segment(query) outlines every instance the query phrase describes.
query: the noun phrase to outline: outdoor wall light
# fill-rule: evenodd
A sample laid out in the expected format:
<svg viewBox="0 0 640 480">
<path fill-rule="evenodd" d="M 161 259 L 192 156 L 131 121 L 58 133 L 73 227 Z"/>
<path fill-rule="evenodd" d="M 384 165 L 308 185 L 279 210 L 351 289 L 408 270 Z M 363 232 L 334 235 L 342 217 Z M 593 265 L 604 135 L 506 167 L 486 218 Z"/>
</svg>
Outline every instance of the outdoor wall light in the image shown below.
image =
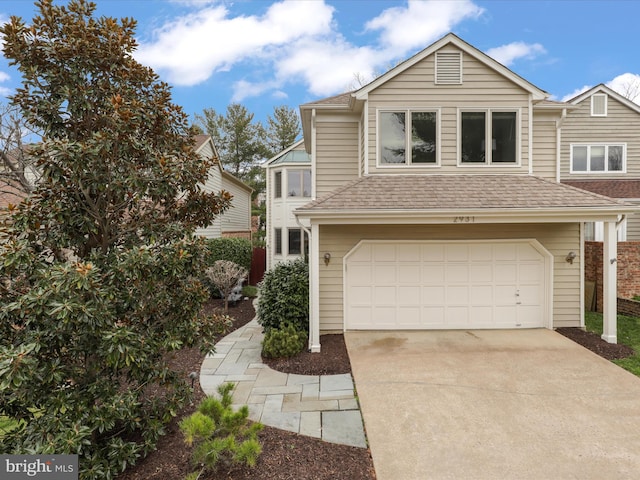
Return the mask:
<svg viewBox="0 0 640 480">
<path fill-rule="evenodd" d="M 568 253 L 565 259 L 567 263 L 572 264 L 573 264 L 573 262 L 576 257 L 576 253 L 572 251 Z"/>
<path fill-rule="evenodd" d="M 328 252 L 326 252 L 323 257 L 324 258 L 324 262 L 326 266 L 328 266 L 330 262 L 331 256 L 332 255 Z"/>
</svg>

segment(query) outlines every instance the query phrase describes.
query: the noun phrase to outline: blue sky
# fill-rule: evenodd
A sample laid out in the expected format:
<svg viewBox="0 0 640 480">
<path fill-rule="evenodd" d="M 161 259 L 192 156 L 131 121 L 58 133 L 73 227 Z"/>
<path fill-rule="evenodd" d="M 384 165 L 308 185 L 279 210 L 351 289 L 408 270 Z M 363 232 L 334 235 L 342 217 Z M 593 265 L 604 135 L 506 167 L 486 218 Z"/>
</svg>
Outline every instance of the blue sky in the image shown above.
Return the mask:
<svg viewBox="0 0 640 480">
<path fill-rule="evenodd" d="M 640 0 L 607 1 L 587 0 L 526 1 L 514 0 L 374 1 L 356 0 L 213 1 L 201 0 L 97 0 L 97 14 L 119 17 L 130 16 L 138 21 L 137 37 L 140 45 L 135 57 L 141 62 L 154 68 L 173 88 L 173 98 L 190 116 L 212 107 L 222 114 L 230 102 L 241 102 L 263 122 L 277 104 L 297 108 L 300 104 L 343 92 L 358 85 L 356 78 L 370 80 L 424 48 L 450 31 L 498 60 L 558 100 L 567 99 L 594 85 L 604 83 L 619 91 L 640 85 L 640 60 L 637 31 L 640 8 Z M 0 21 L 5 21 L 13 14 L 30 21 L 36 10 L 30 0 L 0 0 Z M 0 97 L 9 95 L 20 82 L 20 75 L 2 58 L 0 62 Z"/>
</svg>

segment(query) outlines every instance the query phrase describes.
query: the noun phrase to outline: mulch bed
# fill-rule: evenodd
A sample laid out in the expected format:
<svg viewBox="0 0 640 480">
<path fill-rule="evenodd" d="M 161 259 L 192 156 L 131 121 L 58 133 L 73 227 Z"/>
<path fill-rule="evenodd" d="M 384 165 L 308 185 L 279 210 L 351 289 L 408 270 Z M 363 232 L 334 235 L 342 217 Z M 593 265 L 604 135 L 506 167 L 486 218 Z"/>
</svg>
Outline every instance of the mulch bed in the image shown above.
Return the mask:
<svg viewBox="0 0 640 480">
<path fill-rule="evenodd" d="M 611 344 L 605 341 L 597 334 L 583 330 L 579 328 L 558 328 L 557 331 L 566 337 L 608 360 L 613 360 L 625 358 L 635 354 L 634 350 L 629 346 L 618 344 Z"/>
<path fill-rule="evenodd" d="M 258 436 L 263 448 L 255 468 L 220 469 L 213 474 L 200 476 L 200 480 L 376 480 L 370 450 L 325 442 L 321 440 L 265 426 Z M 119 480 L 145 480 L 149 479 L 166 480 L 181 479 L 194 470 L 190 462 L 190 450 L 186 446 L 178 426 L 181 419 L 191 414 L 204 396 L 197 379 L 194 386 L 194 401 L 182 411 L 166 428 L 166 435 L 161 437 L 157 449 L 144 459 L 118 476 Z M 321 339 L 322 353 L 318 354 L 303 353 L 290 359 L 264 359 L 272 368 L 289 373 L 316 375 L 346 373 L 351 371 L 349 360 L 342 335 L 323 335 Z M 198 348 L 179 350 L 172 361 L 173 368 L 187 375 L 191 372 L 199 372 L 203 358 Z M 232 330 L 239 328 L 254 318 L 255 312 L 251 300 L 244 300 L 229 310 L 229 314 L 234 320 Z M 222 306 L 221 301 L 212 300 L 205 307 L 205 311 L 210 313 Z"/>
<path fill-rule="evenodd" d="M 258 480 L 376 480 L 370 450 L 328 443 L 321 440 L 269 427 L 265 427 L 258 435 L 264 449 L 256 466 L 251 468 L 220 469 L 213 474 L 201 476 L 199 480 Z M 194 386 L 194 402 L 185 408 L 167 428 L 167 434 L 161 438 L 157 450 L 118 477 L 123 480 L 170 479 L 181 479 L 193 470 L 190 460 L 190 451 L 184 443 L 182 435 L 177 425 L 182 418 L 192 413 L 204 395 L 197 380 Z M 262 359 L 273 369 L 289 373 L 317 375 L 351 373 L 351 367 L 342 335 L 321 335 L 322 352 L 318 354 L 305 352 L 288 359 Z M 603 357 L 610 360 L 628 357 L 635 353 L 630 347 L 607 343 L 596 334 L 576 328 L 559 328 L 558 332 Z M 194 348 L 177 352 L 172 362 L 174 368 L 187 376 L 191 371 L 199 372 L 203 358 L 198 349 Z M 234 319 L 233 331 L 254 318 L 255 313 L 251 300 L 244 300 L 228 312 Z M 221 308 L 221 302 L 213 300 L 206 305 L 206 312 Z"/>
</svg>

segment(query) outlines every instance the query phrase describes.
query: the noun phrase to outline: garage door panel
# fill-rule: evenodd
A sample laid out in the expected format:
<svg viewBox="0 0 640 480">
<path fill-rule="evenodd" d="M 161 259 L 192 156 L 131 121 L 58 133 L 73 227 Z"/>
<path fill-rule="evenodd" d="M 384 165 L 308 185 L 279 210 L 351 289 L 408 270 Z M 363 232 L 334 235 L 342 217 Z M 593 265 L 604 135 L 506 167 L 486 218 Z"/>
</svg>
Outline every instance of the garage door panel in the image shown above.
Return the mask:
<svg viewBox="0 0 640 480">
<path fill-rule="evenodd" d="M 446 267 L 445 276 L 447 283 L 465 283 L 465 284 L 469 282 L 469 265 L 465 264 L 449 263 Z"/>
<path fill-rule="evenodd" d="M 468 244 L 460 244 L 455 243 L 451 244 L 446 244 L 446 260 L 450 262 L 453 261 L 464 262 L 468 261 L 469 257 Z"/>
<path fill-rule="evenodd" d="M 397 281 L 396 270 L 397 272 L 396 263 L 391 264 L 377 263 L 375 266 L 373 274 L 373 278 L 376 284 L 395 284 Z"/>
<path fill-rule="evenodd" d="M 446 301 L 445 290 L 444 286 L 439 285 L 437 286 L 422 286 L 422 303 L 425 305 L 435 306 L 436 305 L 443 305 Z"/>
<path fill-rule="evenodd" d="M 491 285 L 474 285 L 471 289 L 471 296 L 470 301 L 473 306 L 486 306 L 494 304 L 494 287 Z"/>
<path fill-rule="evenodd" d="M 419 285 L 421 281 L 422 273 L 422 269 L 420 264 L 412 263 L 414 264 L 404 264 L 400 263 L 397 270 L 398 280 L 399 284 L 406 285 Z"/>
<path fill-rule="evenodd" d="M 528 241 L 410 242 L 375 242 L 364 242 L 346 257 L 345 282 L 345 325 L 347 329 L 504 328 L 543 326 L 546 308 L 547 262 L 551 261 Z"/>
<path fill-rule="evenodd" d="M 446 299 L 447 305 L 468 305 L 469 301 L 469 291 L 470 289 L 468 285 L 449 285 L 446 289 Z"/>
<path fill-rule="evenodd" d="M 372 303 L 378 307 L 387 306 L 396 306 L 398 301 L 396 293 L 397 289 L 393 286 L 382 286 L 380 287 L 374 287 L 374 295 Z"/>
<path fill-rule="evenodd" d="M 480 264 L 471 264 L 469 272 L 469 280 L 474 283 L 482 282 L 487 283 L 493 282 L 493 264 L 487 264 L 484 263 Z"/>
</svg>

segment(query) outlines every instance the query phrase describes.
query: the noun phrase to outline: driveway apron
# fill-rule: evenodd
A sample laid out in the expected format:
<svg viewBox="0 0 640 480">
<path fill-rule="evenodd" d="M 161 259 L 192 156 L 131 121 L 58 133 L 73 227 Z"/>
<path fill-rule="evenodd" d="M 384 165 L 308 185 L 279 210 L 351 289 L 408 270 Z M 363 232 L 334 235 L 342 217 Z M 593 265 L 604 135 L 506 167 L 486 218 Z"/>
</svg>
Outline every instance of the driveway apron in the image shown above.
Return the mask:
<svg viewBox="0 0 640 480">
<path fill-rule="evenodd" d="M 640 379 L 555 332 L 544 329 L 529 330 L 372 332 L 347 332 L 345 336 L 357 392 L 378 480 L 455 479 L 613 479 L 637 478 L 640 473 Z"/>
</svg>

